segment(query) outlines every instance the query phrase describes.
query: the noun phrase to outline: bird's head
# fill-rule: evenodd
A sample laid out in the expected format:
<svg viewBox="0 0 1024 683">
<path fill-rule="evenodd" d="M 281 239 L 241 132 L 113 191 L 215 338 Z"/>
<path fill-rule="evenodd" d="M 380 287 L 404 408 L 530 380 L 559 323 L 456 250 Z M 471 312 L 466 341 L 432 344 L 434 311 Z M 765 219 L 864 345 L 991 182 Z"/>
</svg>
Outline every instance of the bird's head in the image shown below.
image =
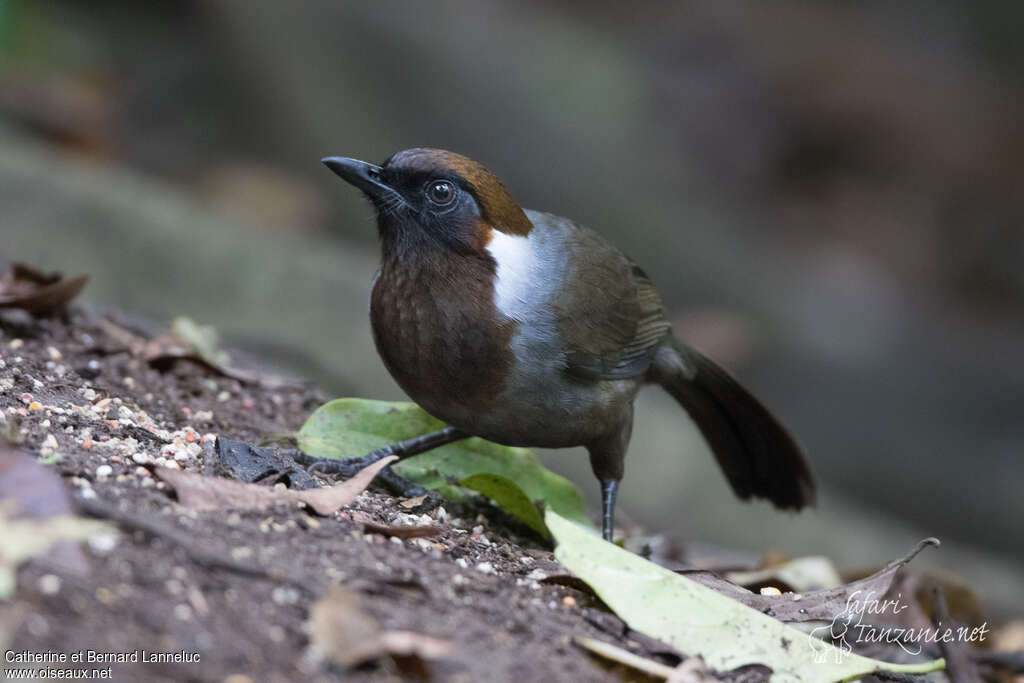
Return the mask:
<svg viewBox="0 0 1024 683">
<path fill-rule="evenodd" d="M 372 202 L 377 212 L 379 230 L 386 248 L 427 244 L 446 247 L 462 254 L 482 253 L 497 231 L 507 234 L 525 236 L 533 227 L 523 210 L 496 176 L 481 164 L 454 152 L 428 148 L 413 148 L 396 153 L 379 166 L 347 157 L 327 157 L 322 160 L 325 165 L 342 178 L 362 191 Z"/>
</svg>

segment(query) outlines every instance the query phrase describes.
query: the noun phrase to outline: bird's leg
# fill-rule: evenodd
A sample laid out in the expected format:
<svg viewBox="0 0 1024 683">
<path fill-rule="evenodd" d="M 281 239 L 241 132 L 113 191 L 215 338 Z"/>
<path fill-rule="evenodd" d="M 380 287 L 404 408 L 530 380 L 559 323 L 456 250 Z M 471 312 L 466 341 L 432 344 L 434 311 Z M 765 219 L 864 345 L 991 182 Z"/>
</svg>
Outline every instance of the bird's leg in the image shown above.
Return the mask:
<svg viewBox="0 0 1024 683">
<path fill-rule="evenodd" d="M 360 457 L 346 459 L 312 458 L 307 456 L 302 462 L 310 472 L 318 472 L 326 474 L 337 474 L 347 479 L 362 469 L 388 456 L 395 455 L 401 460 L 468 437 L 469 435 L 453 427 L 449 426 L 440 430 L 382 447 Z M 406 497 L 422 496 L 426 491 L 398 475 L 387 466 L 378 476 L 386 487 L 393 492 Z"/>
<path fill-rule="evenodd" d="M 608 480 L 601 480 L 602 502 L 602 535 L 605 541 L 613 542 L 614 517 L 614 511 L 619 483 L 618 480 L 610 479 Z"/>
</svg>

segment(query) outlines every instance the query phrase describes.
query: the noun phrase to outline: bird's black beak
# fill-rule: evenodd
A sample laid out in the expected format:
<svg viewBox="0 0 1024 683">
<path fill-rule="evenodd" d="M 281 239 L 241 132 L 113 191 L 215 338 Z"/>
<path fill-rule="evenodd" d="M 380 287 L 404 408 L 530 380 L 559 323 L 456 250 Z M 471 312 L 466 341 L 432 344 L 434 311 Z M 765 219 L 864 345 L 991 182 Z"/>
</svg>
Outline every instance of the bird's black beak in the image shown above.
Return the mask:
<svg viewBox="0 0 1024 683">
<path fill-rule="evenodd" d="M 323 164 L 343 179 L 362 191 L 372 200 L 380 200 L 397 195 L 396 190 L 381 180 L 381 167 L 355 159 L 343 157 L 326 157 L 321 160 Z"/>
</svg>

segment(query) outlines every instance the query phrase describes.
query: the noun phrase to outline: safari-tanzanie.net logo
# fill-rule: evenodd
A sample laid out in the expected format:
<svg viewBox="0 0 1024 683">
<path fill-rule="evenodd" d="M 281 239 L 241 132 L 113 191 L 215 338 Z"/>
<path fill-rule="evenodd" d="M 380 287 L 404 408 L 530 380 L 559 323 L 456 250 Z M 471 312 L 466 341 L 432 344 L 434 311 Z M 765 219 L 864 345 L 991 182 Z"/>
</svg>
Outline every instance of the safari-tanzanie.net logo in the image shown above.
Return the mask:
<svg viewBox="0 0 1024 683">
<path fill-rule="evenodd" d="M 830 624 L 816 627 L 808 635 L 817 663 L 826 663 L 831 655 L 836 663 L 841 663 L 846 656 L 851 655 L 856 644 L 883 644 L 896 645 L 910 655 L 921 655 L 925 645 L 957 642 L 977 643 L 983 641 L 990 630 L 986 622 L 979 626 L 944 625 L 940 623 L 927 627 L 917 627 L 890 624 L 883 621 L 899 615 L 909 609 L 909 605 L 902 602 L 902 593 L 893 598 L 881 599 L 872 591 L 857 590 L 850 595 L 843 611 L 835 616 Z M 825 643 L 832 643 L 833 648 L 826 647 Z"/>
</svg>

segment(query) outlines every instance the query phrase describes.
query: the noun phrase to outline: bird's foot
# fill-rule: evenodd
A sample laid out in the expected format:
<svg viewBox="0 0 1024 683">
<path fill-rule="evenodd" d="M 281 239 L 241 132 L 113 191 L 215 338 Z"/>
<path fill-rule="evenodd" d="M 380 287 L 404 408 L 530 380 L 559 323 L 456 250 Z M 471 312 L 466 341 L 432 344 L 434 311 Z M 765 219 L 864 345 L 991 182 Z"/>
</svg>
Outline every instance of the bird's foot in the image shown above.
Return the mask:
<svg viewBox="0 0 1024 683">
<path fill-rule="evenodd" d="M 316 458 L 303 454 L 301 458 L 296 458 L 309 472 L 327 475 L 337 475 L 343 478 L 349 478 L 355 475 L 359 471 L 383 458 L 393 454 L 391 447 L 386 447 L 372 451 L 361 457 L 343 459 L 323 458 Z"/>
<path fill-rule="evenodd" d="M 314 458 L 305 454 L 295 459 L 302 463 L 310 473 L 338 476 L 347 479 L 366 467 L 394 453 L 392 447 L 385 447 L 371 452 L 361 457 L 345 459 Z M 389 465 L 377 474 L 376 481 L 394 495 L 406 498 L 426 497 L 420 507 L 426 506 L 429 511 L 443 502 L 443 497 L 435 491 L 426 489 L 397 474 Z"/>
</svg>

